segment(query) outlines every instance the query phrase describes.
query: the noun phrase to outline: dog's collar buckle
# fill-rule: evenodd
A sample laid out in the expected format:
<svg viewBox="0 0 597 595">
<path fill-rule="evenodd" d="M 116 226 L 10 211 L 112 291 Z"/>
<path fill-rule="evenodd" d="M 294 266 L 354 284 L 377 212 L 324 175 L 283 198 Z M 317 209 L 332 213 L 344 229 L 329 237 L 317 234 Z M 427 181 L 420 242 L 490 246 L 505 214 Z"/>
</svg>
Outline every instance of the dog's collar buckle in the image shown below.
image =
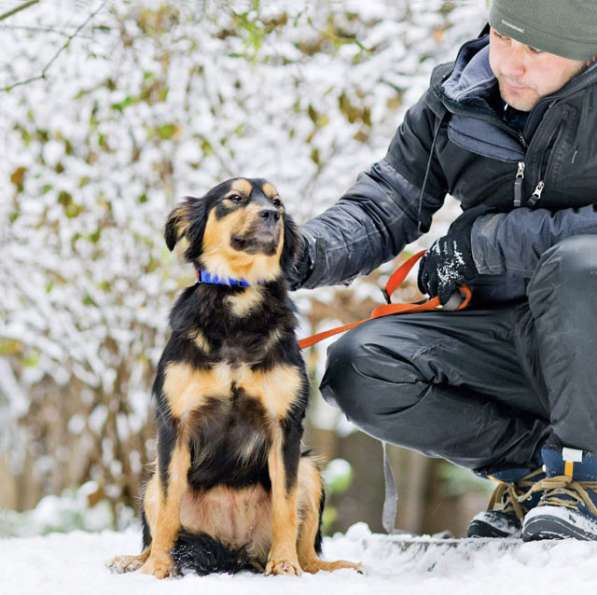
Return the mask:
<svg viewBox="0 0 597 595">
<path fill-rule="evenodd" d="M 213 284 L 231 286 L 249 287 L 250 283 L 244 279 L 238 279 L 227 277 L 221 277 L 216 274 L 213 274 L 204 270 L 200 269 L 196 271 L 197 273 L 197 278 L 198 282 L 208 284 Z"/>
</svg>

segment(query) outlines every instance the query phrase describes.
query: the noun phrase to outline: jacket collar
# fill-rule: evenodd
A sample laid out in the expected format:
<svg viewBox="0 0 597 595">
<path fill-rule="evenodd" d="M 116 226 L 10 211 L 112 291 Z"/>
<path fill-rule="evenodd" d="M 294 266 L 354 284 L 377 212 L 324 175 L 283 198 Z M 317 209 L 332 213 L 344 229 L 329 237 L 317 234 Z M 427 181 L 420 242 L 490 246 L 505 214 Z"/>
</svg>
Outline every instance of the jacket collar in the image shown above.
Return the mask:
<svg viewBox="0 0 597 595">
<path fill-rule="evenodd" d="M 492 88 L 497 82 L 489 64 L 489 34 L 480 37 L 466 43 L 460 48 L 451 73 L 441 88 L 444 95 L 447 99 L 459 103 L 487 103 L 484 99 Z"/>
</svg>

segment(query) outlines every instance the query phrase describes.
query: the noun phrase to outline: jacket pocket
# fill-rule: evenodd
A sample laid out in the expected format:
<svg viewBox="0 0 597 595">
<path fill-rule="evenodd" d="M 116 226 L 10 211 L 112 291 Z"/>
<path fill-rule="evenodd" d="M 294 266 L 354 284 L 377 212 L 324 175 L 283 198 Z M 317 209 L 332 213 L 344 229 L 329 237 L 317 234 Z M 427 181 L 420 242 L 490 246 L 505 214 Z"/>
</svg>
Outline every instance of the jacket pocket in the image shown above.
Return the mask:
<svg viewBox="0 0 597 595">
<path fill-rule="evenodd" d="M 559 121 L 546 142 L 546 147 L 541 156 L 538 176 L 535 182 L 535 186 L 533 191 L 526 201 L 525 206 L 531 207 L 536 207 L 541 200 L 545 187 L 549 188 L 555 177 L 553 174 L 554 167 L 565 150 L 565 144 L 564 140 L 571 123 L 569 119 L 572 110 L 567 105 L 562 105 L 558 115 Z"/>
</svg>

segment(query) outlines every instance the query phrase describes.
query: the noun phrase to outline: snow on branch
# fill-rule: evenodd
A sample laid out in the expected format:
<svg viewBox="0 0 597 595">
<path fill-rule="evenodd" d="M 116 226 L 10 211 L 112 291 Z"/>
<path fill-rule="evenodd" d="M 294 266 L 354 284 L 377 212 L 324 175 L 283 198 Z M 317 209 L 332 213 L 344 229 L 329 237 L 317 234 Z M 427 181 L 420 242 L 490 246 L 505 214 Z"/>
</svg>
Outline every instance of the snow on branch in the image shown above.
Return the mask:
<svg viewBox="0 0 597 595">
<path fill-rule="evenodd" d="M 14 15 L 36 4 L 40 1 L 38 0 L 30 0 L 23 3 L 1 14 L 0 15 L 0 21 L 5 20 Z"/>
<path fill-rule="evenodd" d="M 70 45 L 73 40 L 104 7 L 107 3 L 107 0 L 104 0 L 71 34 L 67 35 L 65 42 L 53 55 L 41 70 L 40 74 L 15 82 L 0 89 L 1 92 L 9 92 L 17 87 L 25 85 L 38 80 L 44 80 L 49 70 L 59 57 Z M 1 21 L 37 3 L 40 0 L 32 0 L 0 16 Z"/>
</svg>

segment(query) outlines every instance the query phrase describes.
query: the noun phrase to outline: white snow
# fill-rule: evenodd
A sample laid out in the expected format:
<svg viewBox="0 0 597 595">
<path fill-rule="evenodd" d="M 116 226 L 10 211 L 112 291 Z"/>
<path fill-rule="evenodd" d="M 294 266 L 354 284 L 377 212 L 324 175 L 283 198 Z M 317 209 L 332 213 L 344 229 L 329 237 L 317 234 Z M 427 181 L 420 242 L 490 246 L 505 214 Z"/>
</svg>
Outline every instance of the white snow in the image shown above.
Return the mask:
<svg viewBox="0 0 597 595">
<path fill-rule="evenodd" d="M 296 577 L 268 577 L 247 573 L 201 577 L 193 575 L 161 581 L 138 573 L 119 575 L 110 573 L 103 564 L 114 555 L 139 551 L 140 531 L 132 530 L 122 533 L 107 532 L 96 534 L 77 532 L 39 537 L 0 540 L 0 588 L 11 595 L 32 594 L 70 594 L 151 595 L 157 593 L 233 595 L 315 593 L 330 595 L 374 594 L 443 595 L 454 593 L 459 595 L 538 594 L 542 595 L 568 593 L 576 595 L 594 593 L 597 588 L 597 543 L 567 540 L 538 542 L 523 544 L 509 540 L 485 540 L 478 542 L 447 540 L 443 546 L 424 538 L 417 539 L 414 545 L 402 552 L 403 536 L 372 535 L 365 524 L 358 523 L 350 528 L 347 533 L 324 539 L 324 557 L 329 560 L 342 558 L 364 563 L 365 574 L 359 575 L 349 570 Z"/>
</svg>

